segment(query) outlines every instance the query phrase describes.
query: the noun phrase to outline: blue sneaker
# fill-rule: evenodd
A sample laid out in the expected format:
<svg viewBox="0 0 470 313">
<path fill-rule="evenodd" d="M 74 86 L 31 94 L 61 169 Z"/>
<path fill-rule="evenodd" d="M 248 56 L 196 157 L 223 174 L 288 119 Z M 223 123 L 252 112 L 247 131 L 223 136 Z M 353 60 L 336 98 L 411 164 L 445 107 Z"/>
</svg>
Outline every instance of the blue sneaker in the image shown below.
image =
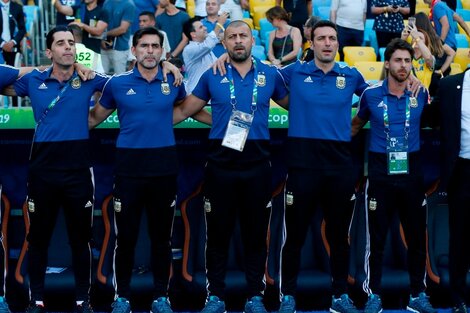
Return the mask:
<svg viewBox="0 0 470 313">
<path fill-rule="evenodd" d="M 263 298 L 259 296 L 254 296 L 246 302 L 244 312 L 247 313 L 267 313 L 262 300 L 263 300 Z"/>
<path fill-rule="evenodd" d="M 370 294 L 368 297 L 368 300 L 366 304 L 364 309 L 364 313 L 380 313 L 383 311 L 381 299 L 378 295 L 374 294 Z"/>
<path fill-rule="evenodd" d="M 353 302 L 349 297 L 347 294 L 343 294 L 340 298 L 335 298 L 333 295 L 332 300 L 332 304 L 330 308 L 330 312 L 333 313 L 360 313 L 360 311 L 354 306 Z"/>
<path fill-rule="evenodd" d="M 112 304 L 112 313 L 131 313 L 131 307 L 129 301 L 125 298 L 117 298 Z"/>
<path fill-rule="evenodd" d="M 286 295 L 282 297 L 280 307 L 278 313 L 295 313 L 296 311 L 296 304 L 294 296 Z"/>
<path fill-rule="evenodd" d="M 0 313 L 11 313 L 11 312 L 7 303 L 5 297 L 0 297 Z"/>
<path fill-rule="evenodd" d="M 406 309 L 411 312 L 418 313 L 437 313 L 437 310 L 433 308 L 429 301 L 429 297 L 423 292 L 422 292 L 417 296 L 419 297 L 414 298 L 410 296 L 410 299 L 408 305 Z"/>
<path fill-rule="evenodd" d="M 85 301 L 81 304 L 76 306 L 76 308 L 75 312 L 78 313 L 94 313 L 93 309 L 89 302 L 90 301 Z"/>
<path fill-rule="evenodd" d="M 173 313 L 169 300 L 167 297 L 159 297 L 158 299 L 153 301 L 151 308 L 151 312 L 154 313 Z"/>
<path fill-rule="evenodd" d="M 226 313 L 225 306 L 225 302 L 221 300 L 216 296 L 209 296 L 206 301 L 206 303 L 204 309 L 200 312 L 203 313 Z"/>
</svg>

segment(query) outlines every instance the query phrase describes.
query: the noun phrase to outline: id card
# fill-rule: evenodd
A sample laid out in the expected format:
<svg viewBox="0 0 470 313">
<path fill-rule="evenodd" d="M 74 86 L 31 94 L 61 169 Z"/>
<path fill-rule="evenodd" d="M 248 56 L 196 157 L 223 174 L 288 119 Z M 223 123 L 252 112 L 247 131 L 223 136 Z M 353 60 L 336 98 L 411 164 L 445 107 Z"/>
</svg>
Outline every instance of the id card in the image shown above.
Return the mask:
<svg viewBox="0 0 470 313">
<path fill-rule="evenodd" d="M 239 151 L 243 151 L 250 128 L 252 124 L 254 115 L 237 110 L 233 110 L 229 121 L 227 127 L 227 129 L 222 142 L 222 146 L 233 149 Z"/>
<path fill-rule="evenodd" d="M 407 174 L 409 173 L 408 158 L 408 149 L 407 140 L 403 137 L 391 137 L 387 142 L 387 163 L 388 175 Z"/>
</svg>

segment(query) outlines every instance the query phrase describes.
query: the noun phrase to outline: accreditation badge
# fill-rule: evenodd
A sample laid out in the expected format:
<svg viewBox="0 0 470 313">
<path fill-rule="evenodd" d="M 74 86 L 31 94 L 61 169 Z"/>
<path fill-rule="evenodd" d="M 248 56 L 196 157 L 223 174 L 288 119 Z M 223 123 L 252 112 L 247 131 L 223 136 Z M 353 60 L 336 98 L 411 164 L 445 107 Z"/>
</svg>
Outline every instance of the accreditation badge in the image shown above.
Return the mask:
<svg viewBox="0 0 470 313">
<path fill-rule="evenodd" d="M 287 192 L 286 197 L 286 205 L 293 205 L 294 203 L 294 197 L 292 193 L 293 192 Z"/>
<path fill-rule="evenodd" d="M 237 110 L 233 110 L 229 121 L 227 127 L 227 129 L 222 142 L 222 146 L 236 150 L 242 152 L 247 139 L 250 128 L 252 124 L 254 115 Z"/>
<path fill-rule="evenodd" d="M 387 140 L 387 163 L 388 175 L 407 174 L 409 173 L 408 154 L 408 149 L 407 140 L 403 137 L 392 137 Z"/>
<path fill-rule="evenodd" d="M 257 85 L 260 87 L 264 87 L 266 84 L 266 78 L 264 74 L 258 74 L 257 81 Z"/>
<path fill-rule="evenodd" d="M 417 97 L 410 97 L 409 99 L 410 107 L 413 108 L 417 108 L 418 106 L 418 102 L 416 98 Z"/>
<path fill-rule="evenodd" d="M 167 82 L 163 82 L 162 84 L 161 82 L 161 91 L 163 95 L 169 95 L 170 93 L 170 87 L 168 83 Z"/>
<path fill-rule="evenodd" d="M 29 198 L 27 203 L 28 207 L 28 211 L 31 213 L 34 213 L 35 211 L 35 205 L 34 200 L 30 199 Z"/>
<path fill-rule="evenodd" d="M 79 77 L 75 77 L 72 81 L 71 83 L 71 87 L 74 89 L 79 89 L 81 86 L 81 81 Z"/>
<path fill-rule="evenodd" d="M 336 87 L 339 89 L 344 89 L 346 86 L 346 80 L 344 76 L 338 76 L 336 79 Z"/>
<path fill-rule="evenodd" d="M 376 199 L 372 198 L 369 200 L 369 204 L 368 206 L 369 210 L 374 211 L 377 209 L 377 203 Z"/>
</svg>

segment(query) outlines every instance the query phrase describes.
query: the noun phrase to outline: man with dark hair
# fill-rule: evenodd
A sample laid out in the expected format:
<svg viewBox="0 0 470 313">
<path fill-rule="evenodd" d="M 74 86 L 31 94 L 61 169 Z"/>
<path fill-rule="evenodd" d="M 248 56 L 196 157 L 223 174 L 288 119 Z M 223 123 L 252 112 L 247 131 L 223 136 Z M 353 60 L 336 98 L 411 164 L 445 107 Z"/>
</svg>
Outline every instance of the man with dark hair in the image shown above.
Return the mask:
<svg viewBox="0 0 470 313">
<path fill-rule="evenodd" d="M 157 15 L 156 18 L 157 27 L 167 33 L 170 44 L 172 51 L 167 51 L 169 54 L 168 58 L 175 58 L 179 57 L 182 52 L 184 48 L 187 44 L 189 39 L 183 34 L 183 24 L 189 19 L 189 15 L 185 12 L 175 7 L 175 0 L 160 0 L 159 6 L 164 10 L 162 14 Z"/>
<path fill-rule="evenodd" d="M 218 17 L 218 22 L 214 30 L 209 33 L 207 32 L 207 28 L 203 25 L 199 18 L 196 17 L 189 20 L 183 25 L 183 30 L 185 34 L 190 40 L 189 44 L 183 49 L 183 58 L 185 61 L 185 66 L 187 77 L 186 90 L 188 94 L 192 92 L 202 74 L 217 60 L 212 51 L 219 42 L 219 33 L 223 33 L 223 25 L 227 18 L 227 13 L 224 13 Z"/>
<path fill-rule="evenodd" d="M 195 89 L 180 106 L 175 107 L 174 121 L 179 122 L 199 111 L 210 101 L 212 109 L 212 127 L 209 135 L 210 147 L 205 173 L 205 184 L 204 191 L 207 228 L 206 263 L 208 297 L 202 313 L 225 313 L 225 278 L 229 244 L 237 218 L 239 220 L 245 255 L 245 274 L 248 287 L 246 291 L 248 296 L 244 311 L 248 313 L 267 313 L 263 303 L 265 265 L 267 254 L 266 239 L 271 210 L 271 167 L 269 157 L 269 134 L 268 123 L 270 102 L 271 98 L 279 104 L 286 107 L 288 101 L 287 90 L 276 68 L 262 63 L 250 54 L 254 41 L 249 25 L 242 21 L 233 21 L 225 30 L 223 42 L 230 57 L 230 63 L 225 65 L 226 75 L 216 74 L 210 68 L 202 75 Z"/>
<path fill-rule="evenodd" d="M 162 49 L 163 36 L 154 26 L 138 30 L 133 37 L 132 53 L 136 56 L 136 66 L 128 72 L 113 76 L 106 85 L 99 103 L 90 112 L 90 128 L 96 126 L 117 109 L 120 125 L 120 131 L 117 141 L 116 162 L 113 198 L 117 239 L 114 260 L 115 282 L 115 298 L 112 313 L 131 313 L 131 306 L 129 302 L 131 295 L 130 285 L 133 266 L 135 246 L 138 239 L 140 222 L 143 210 L 147 211 L 148 231 L 151 242 L 151 267 L 154 279 L 153 302 L 151 306 L 151 313 L 172 313 L 168 295 L 168 288 L 172 258 L 171 237 L 176 204 L 177 174 L 177 160 L 176 147 L 172 124 L 174 106 L 183 100 L 186 94 L 183 86 L 172 86 L 175 80 L 174 76 L 168 76 L 168 80 L 164 80 L 162 69 L 159 65 Z"/>
<path fill-rule="evenodd" d="M 48 248 L 59 209 L 63 208 L 72 250 L 73 271 L 75 275 L 77 312 L 92 313 L 89 296 L 91 280 L 91 265 L 92 257 L 90 247 L 94 197 L 93 175 L 90 160 L 88 122 L 89 101 L 94 92 L 102 90 L 109 77 L 97 74 L 93 80 L 81 81 L 74 69 L 76 50 L 73 33 L 66 26 L 59 26 L 52 29 L 46 36 L 46 55 L 52 62 L 52 66 L 45 71 L 35 70 L 15 81 L 14 88 L 17 95 L 30 97 L 36 124 L 35 135 L 32 144 L 28 177 L 28 195 L 27 202 L 30 225 L 28 236 L 28 270 L 30 281 L 30 293 L 31 301 L 25 312 L 32 313 L 44 313 L 44 285 Z"/>
<path fill-rule="evenodd" d="M 296 305 L 295 299 L 301 258 L 301 250 L 313 215 L 318 205 L 322 208 L 326 225 L 326 236 L 331 248 L 330 260 L 333 296 L 330 312 L 337 313 L 358 313 L 347 293 L 347 283 L 349 264 L 349 252 L 348 233 L 353 207 L 354 186 L 355 182 L 350 144 L 351 138 L 351 104 L 354 93 L 359 96 L 368 85 L 356 68 L 341 66 L 335 62 L 335 56 L 338 50 L 338 40 L 335 23 L 323 20 L 314 24 L 312 28 L 312 47 L 315 59 L 310 62 L 297 62 L 280 70 L 282 75 L 290 89 L 291 96 L 289 103 L 289 126 L 286 151 L 287 155 L 288 175 L 285 193 L 285 224 L 286 240 L 283 246 L 281 262 L 281 313 L 294 313 Z"/>
<path fill-rule="evenodd" d="M 404 232 L 407 245 L 407 258 L 411 293 L 407 310 L 416 313 L 434 313 L 438 312 L 431 305 L 425 291 L 426 257 L 426 231 L 427 213 L 423 175 L 420 156 L 420 123 L 423 110 L 428 106 L 428 91 L 421 91 L 415 98 L 407 87 L 407 80 L 411 72 L 414 50 L 406 41 L 397 38 L 392 40 L 387 46 L 384 54 L 387 76 L 384 81 L 366 89 L 361 97 L 359 110 L 352 123 L 352 135 L 355 135 L 369 120 L 371 137 L 368 158 L 368 183 L 366 203 L 366 219 L 368 223 L 368 232 L 366 248 L 366 279 L 362 287 L 369 297 L 365 307 L 365 313 L 382 313 L 382 304 L 380 295 L 384 248 L 389 227 L 394 211 L 398 210 L 399 216 Z"/>
</svg>

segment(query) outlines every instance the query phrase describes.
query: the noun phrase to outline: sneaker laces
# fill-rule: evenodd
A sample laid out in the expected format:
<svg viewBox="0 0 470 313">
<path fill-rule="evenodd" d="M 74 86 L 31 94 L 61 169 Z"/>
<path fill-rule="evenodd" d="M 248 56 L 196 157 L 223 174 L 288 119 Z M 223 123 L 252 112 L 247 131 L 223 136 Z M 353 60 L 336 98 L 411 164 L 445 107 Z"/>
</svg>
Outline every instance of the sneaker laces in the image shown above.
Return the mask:
<svg viewBox="0 0 470 313">
<path fill-rule="evenodd" d="M 414 302 L 421 308 L 428 312 L 430 312 L 434 311 L 434 309 L 429 301 L 429 297 L 423 292 L 416 297 L 417 298 L 412 298 L 412 302 Z"/>
<path fill-rule="evenodd" d="M 170 305 L 166 297 L 161 297 L 154 301 L 154 305 L 155 305 L 158 312 L 172 312 Z M 155 311 L 154 313 L 156 313 Z"/>
<path fill-rule="evenodd" d="M 380 311 L 381 307 L 381 302 L 379 297 L 373 294 L 371 294 L 366 304 L 366 308 L 364 308 L 368 311 L 376 312 Z"/>
<path fill-rule="evenodd" d="M 213 312 L 219 310 L 219 307 L 222 305 L 220 304 L 221 300 L 218 297 L 214 296 L 210 296 L 204 308 L 201 312 L 201 313 L 206 312 Z"/>
<path fill-rule="evenodd" d="M 295 311 L 295 302 L 291 296 L 284 296 L 282 299 L 281 304 L 281 308 L 280 306 L 279 312 L 291 312 Z"/>
<path fill-rule="evenodd" d="M 250 299 L 247 304 L 250 308 L 252 312 L 257 313 L 266 313 L 266 310 L 262 302 L 261 297 L 257 296 L 255 296 Z"/>
<path fill-rule="evenodd" d="M 129 311 L 129 303 L 126 301 L 120 301 L 118 300 L 112 303 L 113 313 L 128 313 Z"/>
<path fill-rule="evenodd" d="M 353 302 L 349 297 L 348 295 L 343 295 L 339 298 L 334 300 L 336 301 L 334 302 L 339 302 L 339 303 L 343 308 L 348 309 L 355 309 L 356 311 L 356 308 L 353 303 Z"/>
</svg>

